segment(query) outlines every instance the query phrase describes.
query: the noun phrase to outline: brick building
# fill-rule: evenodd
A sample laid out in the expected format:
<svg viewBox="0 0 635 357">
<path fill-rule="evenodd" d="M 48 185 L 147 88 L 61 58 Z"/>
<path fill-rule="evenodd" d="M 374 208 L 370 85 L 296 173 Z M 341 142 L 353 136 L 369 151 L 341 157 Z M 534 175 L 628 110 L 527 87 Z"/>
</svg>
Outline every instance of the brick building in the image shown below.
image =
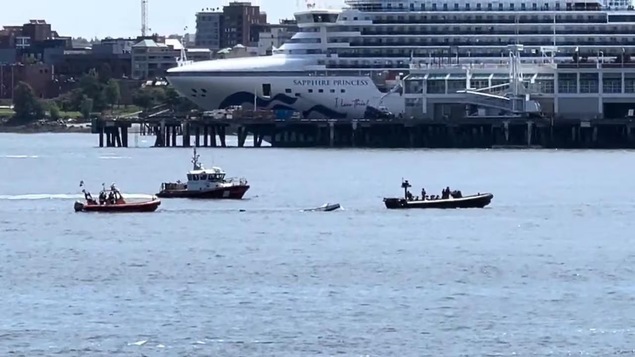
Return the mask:
<svg viewBox="0 0 635 357">
<path fill-rule="evenodd" d="M 224 6 L 221 25 L 222 29 L 220 48 L 231 48 L 240 44 L 246 46 L 250 44 L 252 25 L 259 24 L 267 24 L 267 17 L 265 12 L 261 12 L 259 6 L 255 6 L 248 2 L 230 2 L 228 6 Z"/>
</svg>

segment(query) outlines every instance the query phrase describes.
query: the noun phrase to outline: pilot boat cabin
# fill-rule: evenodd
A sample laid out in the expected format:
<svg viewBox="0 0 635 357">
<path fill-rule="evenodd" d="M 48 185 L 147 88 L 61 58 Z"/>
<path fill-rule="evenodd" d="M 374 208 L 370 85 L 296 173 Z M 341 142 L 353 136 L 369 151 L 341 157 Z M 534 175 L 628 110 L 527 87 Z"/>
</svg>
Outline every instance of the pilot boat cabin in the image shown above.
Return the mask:
<svg viewBox="0 0 635 357">
<path fill-rule="evenodd" d="M 214 167 L 210 169 L 195 170 L 191 171 L 187 175 L 187 189 L 191 191 L 196 191 L 212 189 L 216 188 L 221 185 L 224 181 L 226 175 L 219 167 Z"/>
</svg>

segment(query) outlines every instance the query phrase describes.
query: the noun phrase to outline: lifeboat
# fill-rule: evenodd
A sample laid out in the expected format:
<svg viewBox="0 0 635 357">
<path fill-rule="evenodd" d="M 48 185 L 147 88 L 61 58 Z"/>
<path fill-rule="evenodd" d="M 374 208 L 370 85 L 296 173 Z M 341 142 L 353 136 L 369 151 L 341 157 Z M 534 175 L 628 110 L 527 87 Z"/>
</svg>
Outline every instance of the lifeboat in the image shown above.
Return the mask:
<svg viewBox="0 0 635 357">
<path fill-rule="evenodd" d="M 82 189 L 84 196 L 84 201 L 76 201 L 74 204 L 74 208 L 75 212 L 104 212 L 113 213 L 120 212 L 124 213 L 147 212 L 153 212 L 157 210 L 161 203 L 161 202 L 157 197 L 153 196 L 151 200 L 138 202 L 126 202 L 121 192 L 112 184 L 109 191 L 104 188 L 100 193 L 98 200 L 95 200 L 90 193 L 84 189 Z M 83 182 L 79 185 L 82 186 Z"/>
</svg>

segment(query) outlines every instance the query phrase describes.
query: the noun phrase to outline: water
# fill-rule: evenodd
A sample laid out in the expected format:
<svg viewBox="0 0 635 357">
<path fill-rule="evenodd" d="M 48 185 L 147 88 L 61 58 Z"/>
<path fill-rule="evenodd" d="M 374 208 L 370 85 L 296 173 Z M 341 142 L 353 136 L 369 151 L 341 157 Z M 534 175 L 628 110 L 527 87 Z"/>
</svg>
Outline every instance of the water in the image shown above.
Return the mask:
<svg viewBox="0 0 635 357">
<path fill-rule="evenodd" d="M 252 186 L 243 202 L 165 200 L 155 214 L 106 215 L 73 213 L 72 206 L 82 179 L 95 194 L 103 183 L 115 182 L 129 197 L 155 193 L 162 181 L 182 179 L 190 166 L 188 149 L 96 149 L 96 137 L 84 134 L 24 135 L 1 134 L 0 139 L 0 277 L 3 298 L 0 307 L 0 355 L 55 356 L 98 355 L 123 356 L 308 356 L 312 355 L 379 356 L 545 356 L 634 354 L 634 339 L 635 219 L 633 152 L 623 151 L 376 150 L 199 149 L 203 164 L 222 166 L 230 175 L 247 177 Z M 468 193 L 489 191 L 495 194 L 491 207 L 481 210 L 387 211 L 380 199 L 399 194 L 401 177 L 409 179 L 416 194 L 424 184 L 429 193 L 449 185 Z M 327 202 L 339 202 L 346 209 L 334 212 L 300 212 Z M 138 146 L 152 144 L 141 137 Z"/>
</svg>

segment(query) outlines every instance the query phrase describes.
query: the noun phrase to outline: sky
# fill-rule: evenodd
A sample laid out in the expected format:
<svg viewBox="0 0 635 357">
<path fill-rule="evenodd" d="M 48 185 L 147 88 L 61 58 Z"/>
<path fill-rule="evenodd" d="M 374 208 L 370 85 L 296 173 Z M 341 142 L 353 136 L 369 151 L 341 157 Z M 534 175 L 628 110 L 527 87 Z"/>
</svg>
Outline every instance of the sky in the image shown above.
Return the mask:
<svg viewBox="0 0 635 357">
<path fill-rule="evenodd" d="M 66 36 L 90 38 L 119 37 L 132 37 L 140 35 L 141 23 L 141 0 L 108 0 L 104 1 L 88 0 L 23 0 L 19 1 L 5 0 L 0 13 L 0 26 L 9 25 L 21 25 L 31 19 L 43 19 L 50 23 L 60 36 Z M 204 8 L 222 7 L 230 2 L 227 0 L 149 0 L 149 26 L 152 32 L 162 35 L 190 33 L 195 33 L 195 13 Z M 293 18 L 293 12 L 306 9 L 304 0 L 251 0 L 252 4 L 259 5 L 267 12 L 269 22 L 273 23 L 282 18 Z M 344 0 L 311 0 L 318 7 L 342 7 Z"/>
</svg>

